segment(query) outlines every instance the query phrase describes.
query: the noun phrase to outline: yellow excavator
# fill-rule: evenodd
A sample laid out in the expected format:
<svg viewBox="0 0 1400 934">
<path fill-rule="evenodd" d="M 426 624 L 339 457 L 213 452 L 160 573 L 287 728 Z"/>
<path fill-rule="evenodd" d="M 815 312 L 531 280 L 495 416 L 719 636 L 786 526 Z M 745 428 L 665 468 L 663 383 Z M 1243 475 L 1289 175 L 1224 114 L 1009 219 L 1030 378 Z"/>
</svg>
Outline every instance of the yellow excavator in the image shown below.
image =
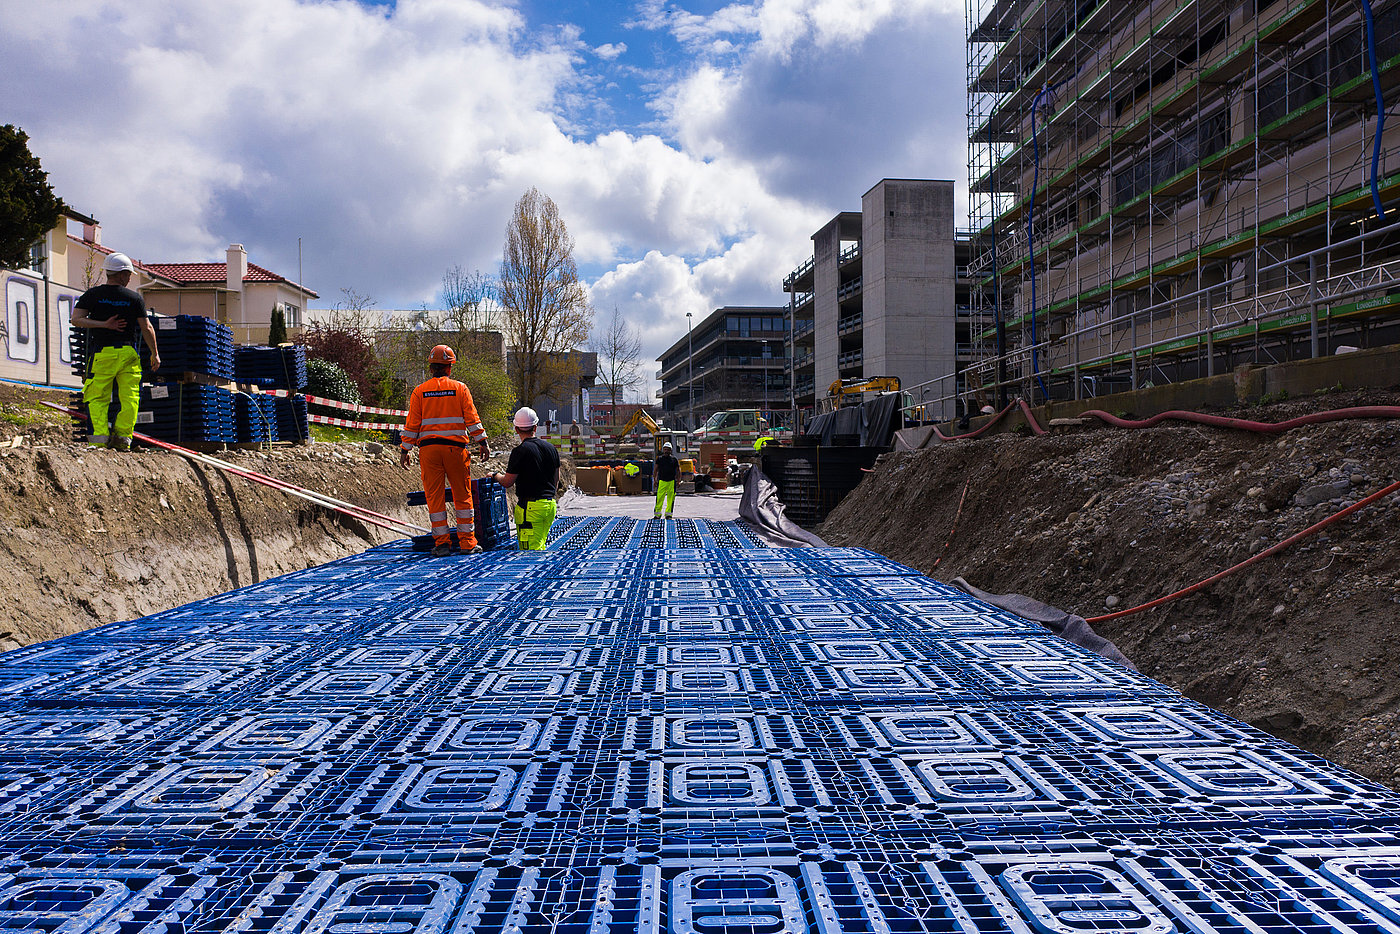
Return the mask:
<svg viewBox="0 0 1400 934">
<path fill-rule="evenodd" d="M 832 410 L 861 403 L 865 393 L 900 392 L 901 384 L 898 377 L 888 376 L 886 377 L 861 377 L 838 379 L 831 384 L 828 391 L 828 401 Z"/>
<path fill-rule="evenodd" d="M 630 433 L 639 426 L 644 427 L 654 438 L 654 454 L 659 454 L 664 443 L 668 441 L 673 444 L 673 452 L 678 458 L 685 449 L 686 431 L 673 431 L 661 428 L 645 409 L 639 408 L 631 417 L 613 436 L 615 441 L 620 442 Z"/>
</svg>

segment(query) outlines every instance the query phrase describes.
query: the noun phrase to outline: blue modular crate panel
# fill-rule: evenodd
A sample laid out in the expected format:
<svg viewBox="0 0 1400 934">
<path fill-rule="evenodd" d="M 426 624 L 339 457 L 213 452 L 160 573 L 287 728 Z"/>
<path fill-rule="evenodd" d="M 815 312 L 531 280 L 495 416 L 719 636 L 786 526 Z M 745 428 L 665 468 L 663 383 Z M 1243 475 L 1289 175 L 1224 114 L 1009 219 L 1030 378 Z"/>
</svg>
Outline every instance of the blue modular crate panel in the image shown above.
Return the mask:
<svg viewBox="0 0 1400 934">
<path fill-rule="evenodd" d="M 238 442 L 267 442 L 279 440 L 276 412 L 275 398 L 267 395 L 235 393 L 234 397 L 236 434 Z"/>
<path fill-rule="evenodd" d="M 262 386 L 299 392 L 307 387 L 306 350 L 304 346 L 295 345 L 282 347 L 252 346 L 234 348 L 234 377 L 240 382 L 253 382 Z"/>
<path fill-rule="evenodd" d="M 1025 932 L 1400 931 L 1400 796 L 877 555 L 857 549 L 767 550 L 742 523 L 563 517 L 548 551 L 430 559 L 404 541 L 157 614 L 0 654 L 0 930 L 83 932 L 524 932 L 557 934 L 823 932 Z"/>
<path fill-rule="evenodd" d="M 307 403 L 305 397 L 299 395 L 290 397 L 275 397 L 275 408 L 279 440 L 296 442 L 309 440 L 310 434 Z"/>
</svg>

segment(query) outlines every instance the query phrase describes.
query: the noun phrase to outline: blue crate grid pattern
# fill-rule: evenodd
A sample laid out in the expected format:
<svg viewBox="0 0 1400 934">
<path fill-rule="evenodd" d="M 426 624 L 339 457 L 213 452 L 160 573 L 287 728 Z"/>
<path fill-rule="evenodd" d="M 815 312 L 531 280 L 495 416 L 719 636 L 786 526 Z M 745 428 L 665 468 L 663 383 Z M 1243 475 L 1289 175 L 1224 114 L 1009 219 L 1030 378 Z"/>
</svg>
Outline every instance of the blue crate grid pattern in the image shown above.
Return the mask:
<svg viewBox="0 0 1400 934">
<path fill-rule="evenodd" d="M 228 931 L 580 934 L 818 932 L 1149 932 L 1400 931 L 1400 800 L 1394 793 L 1053 637 L 1046 631 L 870 552 L 843 548 L 788 550 L 757 547 L 742 527 L 690 523 L 702 546 L 683 546 L 645 521 L 563 519 L 552 550 L 432 560 L 402 542 L 160 613 L 0 655 L 0 930 L 156 934 Z"/>
<path fill-rule="evenodd" d="M 234 378 L 234 350 L 232 330 L 229 326 L 203 316 L 182 314 L 174 316 L 150 316 L 161 358 L 161 374 L 193 372 L 230 380 Z M 149 352 L 143 341 L 140 346 L 143 364 L 149 378 Z"/>
<path fill-rule="evenodd" d="M 192 383 L 157 383 L 142 386 L 137 428 L 141 433 L 170 442 L 234 443 L 239 440 L 235 394 L 223 388 Z"/>
<path fill-rule="evenodd" d="M 310 440 L 310 427 L 307 402 L 305 396 L 297 395 L 288 397 L 275 397 L 276 429 L 279 440 L 299 442 Z"/>
<path fill-rule="evenodd" d="M 275 388 L 298 392 L 304 391 L 307 385 L 306 349 L 302 344 L 276 347 L 260 346 L 248 346 L 236 347 L 234 353 L 234 375 L 237 382 L 254 384 L 265 388 Z"/>
<path fill-rule="evenodd" d="M 269 442 L 279 440 L 275 401 L 275 397 L 259 393 L 240 393 L 234 393 L 236 440 L 243 443 L 258 442 Z"/>
</svg>

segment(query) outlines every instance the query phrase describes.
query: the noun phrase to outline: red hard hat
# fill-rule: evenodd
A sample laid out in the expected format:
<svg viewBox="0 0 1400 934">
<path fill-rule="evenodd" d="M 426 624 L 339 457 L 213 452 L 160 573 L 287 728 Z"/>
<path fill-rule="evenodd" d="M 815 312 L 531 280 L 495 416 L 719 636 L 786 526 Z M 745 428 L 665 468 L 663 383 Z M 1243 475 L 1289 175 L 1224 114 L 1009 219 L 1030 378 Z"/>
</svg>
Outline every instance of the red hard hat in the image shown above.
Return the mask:
<svg viewBox="0 0 1400 934">
<path fill-rule="evenodd" d="M 428 359 L 430 363 L 443 364 L 455 364 L 456 356 L 452 348 L 446 345 L 437 345 L 431 351 Z"/>
</svg>

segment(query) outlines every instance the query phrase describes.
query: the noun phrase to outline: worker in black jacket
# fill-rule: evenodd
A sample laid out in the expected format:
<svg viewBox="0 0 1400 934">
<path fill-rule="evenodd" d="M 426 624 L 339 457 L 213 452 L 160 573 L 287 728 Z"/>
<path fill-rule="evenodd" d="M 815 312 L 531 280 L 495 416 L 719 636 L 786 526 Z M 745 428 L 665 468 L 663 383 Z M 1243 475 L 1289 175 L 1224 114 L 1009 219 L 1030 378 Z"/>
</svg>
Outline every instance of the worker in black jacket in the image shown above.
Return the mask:
<svg viewBox="0 0 1400 934">
<path fill-rule="evenodd" d="M 656 458 L 654 472 L 656 483 L 656 494 L 654 518 L 671 518 L 674 509 L 675 495 L 675 483 L 679 470 L 679 462 L 672 453 L 673 447 L 670 442 L 665 442 L 661 454 Z"/>
</svg>

